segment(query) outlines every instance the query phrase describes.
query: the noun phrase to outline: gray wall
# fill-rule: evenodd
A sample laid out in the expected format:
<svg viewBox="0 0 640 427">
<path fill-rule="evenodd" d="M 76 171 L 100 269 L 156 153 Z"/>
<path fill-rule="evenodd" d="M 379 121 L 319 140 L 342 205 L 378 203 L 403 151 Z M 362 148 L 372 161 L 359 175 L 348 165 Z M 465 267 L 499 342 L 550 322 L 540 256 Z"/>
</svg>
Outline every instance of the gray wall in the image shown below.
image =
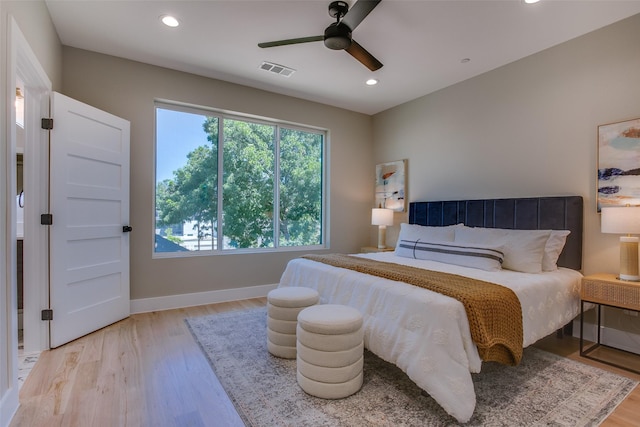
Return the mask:
<svg viewBox="0 0 640 427">
<path fill-rule="evenodd" d="M 587 274 L 598 272 L 617 272 L 619 265 L 619 236 L 600 233 L 600 216 L 596 211 L 597 126 L 640 117 L 640 14 L 466 81 L 378 114 L 374 116 L 374 160 L 378 162 L 404 158 L 408 159 L 409 201 L 478 198 L 560 195 L 582 195 L 585 201 L 584 245 L 583 272 Z M 640 333 L 640 322 L 627 317 L 611 319 L 617 327 Z M 391 241 L 397 236 L 398 226 L 387 231 Z"/>
<path fill-rule="evenodd" d="M 38 60 L 51 81 L 54 90 L 60 90 L 62 79 L 62 47 L 56 31 L 52 22 L 47 8 L 43 1 L 24 0 L 22 1 L 10 1 L 0 0 L 2 2 L 3 14 L 3 20 L 6 18 L 5 13 L 13 16 Z"/>
<path fill-rule="evenodd" d="M 374 116 L 374 161 L 408 158 L 410 201 L 470 198 L 536 196 L 574 194 L 583 196 L 585 201 L 585 232 L 584 273 L 616 272 L 618 265 L 618 236 L 600 233 L 600 217 L 596 210 L 597 125 L 640 117 L 640 14 L 628 19 L 474 78 L 389 110 Z"/>
<path fill-rule="evenodd" d="M 152 197 L 154 186 L 154 98 L 160 98 L 290 121 L 329 129 L 330 151 L 329 169 L 330 193 L 330 242 L 332 251 L 352 252 L 369 243 L 370 228 L 369 219 L 373 193 L 372 129 L 370 116 L 224 82 L 73 48 L 65 47 L 63 51 L 63 93 L 69 96 L 131 121 L 131 224 L 134 230 L 131 236 L 131 299 L 137 299 L 277 283 L 289 259 L 300 256 L 301 252 L 199 256 L 187 258 L 152 259 L 154 202 Z"/>
<path fill-rule="evenodd" d="M 61 85 L 61 46 L 43 1 L 10 1 L 0 0 L 0 83 L 0 122 L 0 164 L 2 168 L 0 175 L 0 237 L 2 244 L 0 260 L 0 328 L 0 419 L 0 425 L 4 425 L 17 407 L 17 388 L 11 386 L 13 369 L 12 362 L 16 342 L 12 339 L 17 331 L 13 333 L 4 326 L 15 324 L 15 313 L 7 309 L 10 305 L 8 301 L 15 301 L 15 241 L 9 240 L 10 230 L 6 221 L 7 201 L 13 199 L 15 181 L 8 178 L 15 173 L 15 169 L 5 167 L 7 160 L 15 155 L 9 148 L 8 128 L 16 125 L 12 123 L 7 125 L 9 113 L 7 109 L 12 103 L 6 101 L 15 97 L 14 87 L 7 93 L 9 78 L 7 74 L 8 61 L 7 40 L 10 24 L 9 17 L 14 18 L 55 88 Z M 7 259 L 11 265 L 7 266 Z"/>
</svg>

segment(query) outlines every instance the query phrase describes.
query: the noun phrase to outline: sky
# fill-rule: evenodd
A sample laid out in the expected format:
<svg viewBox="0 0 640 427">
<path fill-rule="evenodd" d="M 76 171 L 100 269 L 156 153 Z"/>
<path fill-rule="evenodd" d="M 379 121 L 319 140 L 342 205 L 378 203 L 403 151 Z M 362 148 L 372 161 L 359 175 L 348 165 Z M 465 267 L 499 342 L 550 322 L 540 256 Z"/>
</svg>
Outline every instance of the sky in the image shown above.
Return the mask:
<svg viewBox="0 0 640 427">
<path fill-rule="evenodd" d="M 186 155 L 197 147 L 209 144 L 207 140 L 207 135 L 204 131 L 202 126 L 207 116 L 165 109 L 157 108 L 157 120 L 156 173 L 156 183 L 173 177 L 173 172 L 186 164 L 187 159 Z"/>
</svg>

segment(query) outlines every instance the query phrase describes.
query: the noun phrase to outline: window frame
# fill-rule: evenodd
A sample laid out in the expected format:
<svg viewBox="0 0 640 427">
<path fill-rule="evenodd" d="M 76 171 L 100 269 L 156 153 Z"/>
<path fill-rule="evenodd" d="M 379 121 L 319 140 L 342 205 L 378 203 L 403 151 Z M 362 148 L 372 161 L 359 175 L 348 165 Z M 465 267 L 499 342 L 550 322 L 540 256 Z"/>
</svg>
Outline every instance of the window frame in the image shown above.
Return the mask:
<svg viewBox="0 0 640 427">
<path fill-rule="evenodd" d="M 244 113 L 162 99 L 155 99 L 153 104 L 154 122 L 153 138 L 152 207 L 152 259 L 178 258 L 208 256 L 284 252 L 324 250 L 329 248 L 328 236 L 329 189 L 328 181 L 329 159 L 329 130 L 325 128 Z M 280 136 L 282 128 L 321 135 L 323 139 L 322 143 L 321 200 L 320 239 L 321 243 L 316 245 L 296 246 L 279 246 L 280 232 L 279 220 L 274 221 L 274 247 L 254 248 L 229 248 L 225 249 L 223 244 L 224 232 L 220 233 L 216 232 L 216 249 L 191 251 L 157 252 L 155 248 L 156 228 L 156 207 L 158 139 L 157 131 L 158 127 L 158 109 L 163 109 L 218 118 L 218 144 L 217 181 L 218 207 L 216 218 L 218 224 L 223 224 L 222 219 L 224 208 L 223 200 L 224 168 L 223 160 L 224 152 L 224 120 L 228 119 L 248 122 L 275 127 L 274 138 L 274 192 L 273 196 L 274 218 L 279 218 L 280 208 L 279 204 L 280 190 Z"/>
</svg>

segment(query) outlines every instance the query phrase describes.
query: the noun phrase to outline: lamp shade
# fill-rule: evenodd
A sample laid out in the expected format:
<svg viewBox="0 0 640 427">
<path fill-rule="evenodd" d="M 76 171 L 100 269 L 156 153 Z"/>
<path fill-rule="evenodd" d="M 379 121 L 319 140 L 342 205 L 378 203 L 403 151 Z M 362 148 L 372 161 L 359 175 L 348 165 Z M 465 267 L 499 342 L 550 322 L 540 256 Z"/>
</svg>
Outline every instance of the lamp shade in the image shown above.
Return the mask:
<svg viewBox="0 0 640 427">
<path fill-rule="evenodd" d="M 389 226 L 393 225 L 394 215 L 393 216 L 394 211 L 390 209 L 380 208 L 372 208 L 372 217 L 371 224 L 374 225 L 385 226 Z"/>
<path fill-rule="evenodd" d="M 619 234 L 640 234 L 640 206 L 626 207 L 602 207 L 601 212 L 601 231 L 604 233 Z"/>
</svg>

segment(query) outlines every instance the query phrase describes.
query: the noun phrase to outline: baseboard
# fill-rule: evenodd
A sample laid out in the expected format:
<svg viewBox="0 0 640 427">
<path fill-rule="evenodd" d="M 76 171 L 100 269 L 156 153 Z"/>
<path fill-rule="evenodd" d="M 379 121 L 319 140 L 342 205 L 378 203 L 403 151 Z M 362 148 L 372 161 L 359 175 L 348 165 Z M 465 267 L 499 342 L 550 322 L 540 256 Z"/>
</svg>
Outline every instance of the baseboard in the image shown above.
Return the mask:
<svg viewBox="0 0 640 427">
<path fill-rule="evenodd" d="M 17 410 L 19 405 L 18 395 L 18 391 L 15 386 L 4 392 L 5 393 L 0 400 L 0 427 L 8 427 L 10 423 L 13 416 Z"/>
<path fill-rule="evenodd" d="M 150 312 L 216 303 L 226 302 L 252 298 L 266 297 L 269 291 L 276 288 L 276 284 L 247 287 L 203 292 L 173 295 L 160 297 L 137 299 L 131 300 L 130 305 L 131 314 Z"/>
<path fill-rule="evenodd" d="M 635 333 L 618 330 L 609 327 L 601 326 L 601 343 L 613 347 L 623 350 L 635 353 L 640 354 L 640 335 Z M 597 325 L 584 323 L 584 339 L 594 343 L 597 339 Z M 579 338 L 580 334 L 580 323 L 578 319 L 574 321 L 573 336 Z"/>
</svg>

